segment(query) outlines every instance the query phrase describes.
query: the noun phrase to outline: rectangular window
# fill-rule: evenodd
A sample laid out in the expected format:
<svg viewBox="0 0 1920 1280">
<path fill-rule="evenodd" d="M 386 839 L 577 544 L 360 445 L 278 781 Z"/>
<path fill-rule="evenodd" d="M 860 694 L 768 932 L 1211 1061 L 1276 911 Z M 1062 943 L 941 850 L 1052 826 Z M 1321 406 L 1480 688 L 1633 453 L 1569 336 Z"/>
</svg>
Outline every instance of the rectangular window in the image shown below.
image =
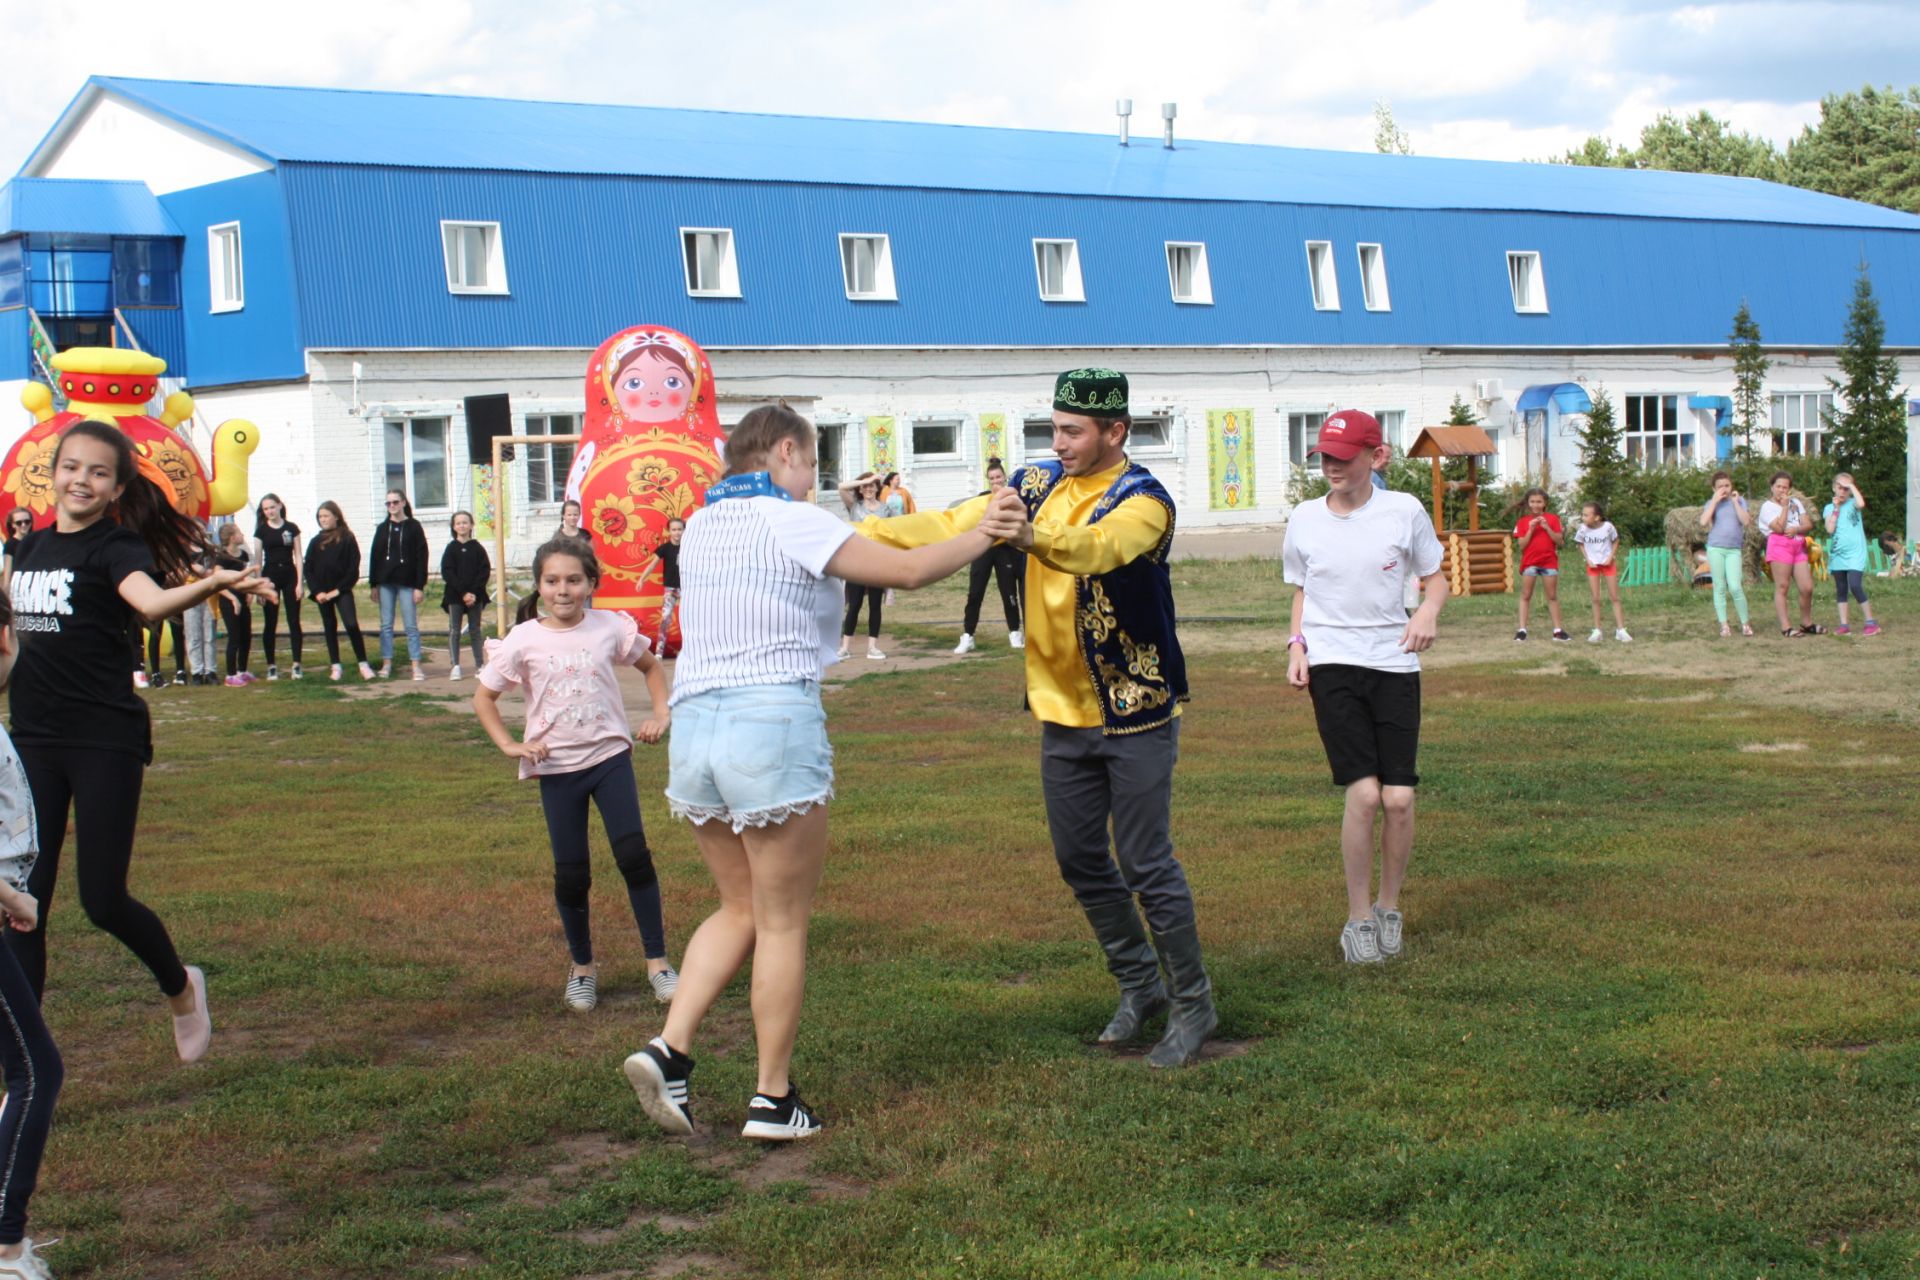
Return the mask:
<svg viewBox="0 0 1920 1280">
<path fill-rule="evenodd" d="M 405 492 L 415 509 L 446 509 L 449 505 L 448 418 L 386 419 L 384 426 L 386 487 Z"/>
<path fill-rule="evenodd" d="M 0 309 L 24 305 L 26 300 L 26 263 L 25 240 L 20 237 L 0 238 Z"/>
<path fill-rule="evenodd" d="M 1372 414 L 1380 425 L 1383 441 L 1389 445 L 1397 456 L 1404 457 L 1404 451 L 1408 443 L 1405 437 L 1405 410 L 1376 410 Z"/>
<path fill-rule="evenodd" d="M 1540 253 L 1532 251 L 1511 251 L 1506 254 L 1513 305 L 1517 313 L 1545 313 L 1548 309 Z"/>
<path fill-rule="evenodd" d="M 209 227 L 208 234 L 211 310 L 216 313 L 240 310 L 244 305 L 243 265 L 240 223 L 233 222 Z"/>
<path fill-rule="evenodd" d="M 1146 415 L 1133 418 L 1127 447 L 1131 450 L 1164 449 L 1172 446 L 1172 424 L 1169 417 L 1157 415 Z"/>
<path fill-rule="evenodd" d="M 816 495 L 833 496 L 843 476 L 844 443 L 847 429 L 844 424 L 819 424 L 817 428 L 816 445 L 817 476 Z"/>
<path fill-rule="evenodd" d="M 1694 460 L 1695 436 L 1691 430 L 1682 430 L 1679 395 L 1627 395 L 1622 444 L 1625 456 L 1643 469 L 1662 466 L 1691 464 Z"/>
<path fill-rule="evenodd" d="M 571 444 L 541 444 L 526 447 L 526 465 L 528 484 L 528 499 L 531 504 L 557 504 L 564 500 L 566 482 L 573 463 L 575 446 Z M 574 435 L 579 433 L 579 417 L 571 414 L 528 415 L 522 435 Z"/>
<path fill-rule="evenodd" d="M 734 238 L 732 230 L 707 228 L 681 228 L 687 291 L 691 297 L 740 297 L 741 293 Z"/>
<path fill-rule="evenodd" d="M 1076 241 L 1035 239 L 1033 242 L 1040 299 L 1052 302 L 1082 302 L 1086 299 Z"/>
<path fill-rule="evenodd" d="M 113 303 L 117 306 L 153 307 L 177 307 L 180 301 L 179 252 L 175 242 L 168 240 L 127 238 L 113 240 Z"/>
<path fill-rule="evenodd" d="M 1166 242 L 1166 248 L 1172 300 L 1183 304 L 1211 304 L 1213 300 L 1205 245 L 1201 243 Z"/>
<path fill-rule="evenodd" d="M 1316 445 L 1320 429 L 1328 415 L 1324 412 L 1294 413 L 1288 416 L 1289 432 L 1289 454 L 1293 465 L 1305 468 L 1310 474 L 1319 475 L 1321 469 L 1318 455 L 1308 456 L 1307 451 Z"/>
<path fill-rule="evenodd" d="M 917 461 L 931 458 L 959 456 L 961 425 L 957 420 L 929 420 L 915 420 L 912 425 L 912 455 Z"/>
<path fill-rule="evenodd" d="M 457 294 L 504 294 L 508 292 L 500 225 L 496 222 L 463 222 L 442 220 L 441 224 L 445 273 L 449 292 Z"/>
<path fill-rule="evenodd" d="M 1313 304 L 1317 310 L 1340 310 L 1340 305 L 1337 277 L 1335 269 L 1331 243 L 1326 241 L 1309 241 L 1306 245 Z"/>
<path fill-rule="evenodd" d="M 1030 458 L 1051 456 L 1052 451 L 1053 425 L 1050 417 L 1025 418 L 1023 425 L 1023 457 Z"/>
<path fill-rule="evenodd" d="M 842 233 L 839 238 L 846 294 L 852 300 L 897 300 L 889 237 L 883 234 L 864 234 Z"/>
<path fill-rule="evenodd" d="M 1769 424 L 1773 453 L 1781 454 L 1813 456 L 1824 453 L 1825 416 L 1833 411 L 1834 397 L 1829 393 L 1779 393 L 1772 396 Z"/>
<path fill-rule="evenodd" d="M 1383 250 L 1379 244 L 1362 244 L 1357 245 L 1364 306 L 1367 311 L 1390 311 L 1390 301 Z"/>
</svg>

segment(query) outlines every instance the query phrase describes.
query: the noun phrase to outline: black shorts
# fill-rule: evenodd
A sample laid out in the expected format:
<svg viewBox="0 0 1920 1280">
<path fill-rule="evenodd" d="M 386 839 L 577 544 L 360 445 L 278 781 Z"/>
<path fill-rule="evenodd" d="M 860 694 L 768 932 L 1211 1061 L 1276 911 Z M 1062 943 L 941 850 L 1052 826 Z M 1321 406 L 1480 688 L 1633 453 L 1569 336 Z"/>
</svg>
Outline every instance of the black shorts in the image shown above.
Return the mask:
<svg viewBox="0 0 1920 1280">
<path fill-rule="evenodd" d="M 1308 688 L 1335 784 L 1344 787 L 1371 776 L 1384 786 L 1418 786 L 1416 766 L 1420 719 L 1420 676 L 1418 672 L 1385 672 L 1348 664 L 1325 664 L 1311 667 Z"/>
</svg>

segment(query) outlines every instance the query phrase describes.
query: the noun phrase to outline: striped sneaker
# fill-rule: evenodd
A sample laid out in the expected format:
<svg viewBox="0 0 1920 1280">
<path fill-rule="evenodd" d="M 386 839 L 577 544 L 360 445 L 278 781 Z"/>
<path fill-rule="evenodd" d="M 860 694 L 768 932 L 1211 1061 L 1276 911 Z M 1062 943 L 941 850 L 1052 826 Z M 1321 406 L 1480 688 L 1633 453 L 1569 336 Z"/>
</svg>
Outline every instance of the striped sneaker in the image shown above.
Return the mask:
<svg viewBox="0 0 1920 1280">
<path fill-rule="evenodd" d="M 783 1098 L 771 1098 L 764 1094 L 755 1094 L 749 1105 L 749 1117 L 741 1132 L 742 1137 L 770 1141 L 790 1141 L 820 1132 L 823 1124 L 801 1099 L 798 1090 L 792 1084 Z"/>
<path fill-rule="evenodd" d="M 570 974 L 565 987 L 564 1000 L 568 1008 L 577 1012 L 590 1012 L 597 1006 L 597 975 L 590 974 Z"/>
<path fill-rule="evenodd" d="M 659 1003 L 670 1003 L 677 990 L 679 974 L 673 968 L 669 967 L 661 971 L 649 974 L 649 982 Z"/>
<path fill-rule="evenodd" d="M 1340 939 L 1345 960 L 1349 964 L 1376 964 L 1384 962 L 1379 945 L 1379 928 L 1374 919 L 1370 916 L 1364 919 L 1350 921 L 1344 926 Z"/>
<path fill-rule="evenodd" d="M 661 1037 L 655 1037 L 641 1050 L 626 1058 L 624 1071 L 646 1113 L 668 1133 L 692 1134 L 693 1127 L 688 1099 L 688 1084 L 694 1064 L 692 1059 L 671 1049 Z"/>
</svg>

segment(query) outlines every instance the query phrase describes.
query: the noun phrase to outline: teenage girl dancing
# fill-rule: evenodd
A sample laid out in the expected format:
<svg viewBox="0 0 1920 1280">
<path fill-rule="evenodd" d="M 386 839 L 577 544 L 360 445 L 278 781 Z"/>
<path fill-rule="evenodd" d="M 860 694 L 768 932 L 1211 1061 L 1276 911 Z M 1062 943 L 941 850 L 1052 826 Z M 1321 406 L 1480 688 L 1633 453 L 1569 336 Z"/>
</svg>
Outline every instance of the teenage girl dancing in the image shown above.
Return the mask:
<svg viewBox="0 0 1920 1280">
<path fill-rule="evenodd" d="M 558 534 L 536 551 L 533 568 L 537 591 L 521 602 L 516 625 L 481 669 L 473 706 L 484 730 L 504 754 L 520 759 L 520 778 L 538 777 L 555 863 L 555 899 L 573 963 L 563 994 L 568 1007 L 584 1013 L 597 1005 L 597 977 L 589 921 L 589 801 L 598 808 L 643 941 L 651 985 L 659 1001 L 671 1000 L 679 979 L 668 962 L 658 880 L 644 832 L 632 762 L 633 738 L 617 677 L 619 666 L 635 666 L 645 675 L 653 713 L 640 727 L 639 740 L 657 744 L 666 732 L 669 714 L 667 677 L 629 615 L 589 607 L 600 571 L 589 543 Z M 516 684 L 526 692 L 523 740 L 515 741 L 502 720 L 497 699 Z"/>
<path fill-rule="evenodd" d="M 36 995 L 45 991 L 45 929 L 70 811 L 74 811 L 80 900 L 89 920 L 121 940 L 150 969 L 171 1006 L 177 1053 L 189 1063 L 205 1053 L 211 1033 L 201 970 L 183 965 L 162 922 L 127 892 L 144 770 L 152 755 L 148 708 L 124 677 L 125 637 L 134 614 L 154 622 L 222 591 L 273 599 L 273 587 L 254 569 L 218 569 L 196 581 L 163 590 L 158 581 L 188 579 L 193 558 L 207 549 L 202 527 L 170 506 L 159 487 L 139 469 L 126 435 L 114 426 L 85 419 L 64 430 L 53 458 L 56 523 L 24 540 L 13 585 L 21 650 L 11 683 L 12 731 L 30 785 L 42 854 L 29 879 L 29 892 L 42 906 L 37 927 L 8 937 Z"/>
</svg>

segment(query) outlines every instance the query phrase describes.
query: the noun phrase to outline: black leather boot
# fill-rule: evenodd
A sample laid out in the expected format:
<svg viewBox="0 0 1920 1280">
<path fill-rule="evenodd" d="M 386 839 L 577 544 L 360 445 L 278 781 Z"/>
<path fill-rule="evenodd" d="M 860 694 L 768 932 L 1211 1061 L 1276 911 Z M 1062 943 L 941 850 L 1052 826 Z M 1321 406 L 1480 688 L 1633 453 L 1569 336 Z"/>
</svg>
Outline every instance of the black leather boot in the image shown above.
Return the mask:
<svg viewBox="0 0 1920 1280">
<path fill-rule="evenodd" d="M 1169 1069 L 1196 1060 L 1203 1044 L 1217 1027 L 1218 1019 L 1211 997 L 1211 984 L 1203 964 L 1196 923 L 1154 935 L 1154 945 L 1166 970 L 1172 1005 L 1165 1034 L 1148 1055 L 1149 1067 Z"/>
<path fill-rule="evenodd" d="M 1128 898 L 1084 909 L 1105 955 L 1109 969 L 1120 986 L 1120 1002 L 1109 1024 L 1098 1036 L 1099 1044 L 1116 1045 L 1137 1038 L 1145 1022 L 1168 1007 L 1169 996 L 1133 900 Z"/>
</svg>

